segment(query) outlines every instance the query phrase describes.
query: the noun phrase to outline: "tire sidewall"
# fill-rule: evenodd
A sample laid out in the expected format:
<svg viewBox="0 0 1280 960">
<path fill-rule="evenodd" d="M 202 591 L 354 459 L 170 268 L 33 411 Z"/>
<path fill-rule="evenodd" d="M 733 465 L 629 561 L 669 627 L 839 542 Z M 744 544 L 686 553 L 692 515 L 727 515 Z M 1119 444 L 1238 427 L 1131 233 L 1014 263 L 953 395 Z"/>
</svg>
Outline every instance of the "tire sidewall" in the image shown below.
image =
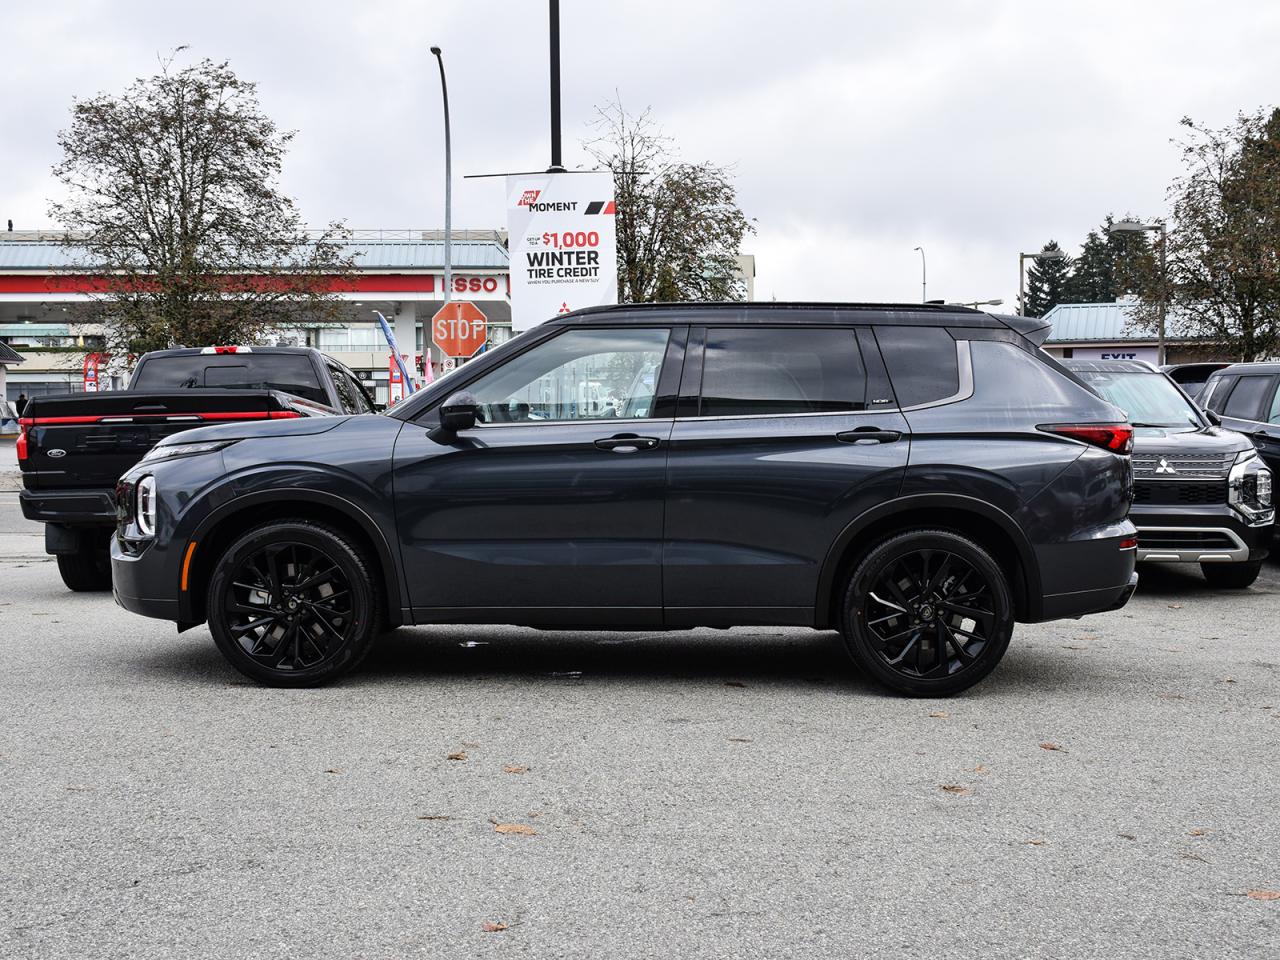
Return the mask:
<svg viewBox="0 0 1280 960">
<path fill-rule="evenodd" d="M 309 523 L 283 521 L 249 532 L 232 543 L 217 561 L 209 585 L 206 605 L 209 629 L 219 650 L 236 669 L 255 680 L 274 686 L 299 687 L 311 686 L 331 680 L 354 667 L 364 655 L 374 635 L 377 618 L 376 598 L 366 559 L 343 537 L 327 528 Z M 354 626 L 347 640 L 337 652 L 314 666 L 295 671 L 276 670 L 258 662 L 247 654 L 231 634 L 223 608 L 231 577 L 243 559 L 267 546 L 282 546 L 293 542 L 319 550 L 341 568 L 349 583 L 352 597 Z"/>
<path fill-rule="evenodd" d="M 1006 652 L 1015 625 L 1012 595 L 1006 575 L 989 554 L 974 542 L 958 534 L 935 530 L 901 532 L 871 548 L 857 563 L 847 585 L 842 610 L 842 631 L 847 651 L 857 665 L 882 684 L 900 693 L 920 697 L 950 696 L 976 684 L 994 670 Z M 992 591 L 996 616 L 996 630 L 976 663 L 946 677 L 935 679 L 913 678 L 892 668 L 876 652 L 871 645 L 862 602 L 885 567 L 900 558 L 923 549 L 943 550 L 959 555 L 987 579 Z"/>
</svg>

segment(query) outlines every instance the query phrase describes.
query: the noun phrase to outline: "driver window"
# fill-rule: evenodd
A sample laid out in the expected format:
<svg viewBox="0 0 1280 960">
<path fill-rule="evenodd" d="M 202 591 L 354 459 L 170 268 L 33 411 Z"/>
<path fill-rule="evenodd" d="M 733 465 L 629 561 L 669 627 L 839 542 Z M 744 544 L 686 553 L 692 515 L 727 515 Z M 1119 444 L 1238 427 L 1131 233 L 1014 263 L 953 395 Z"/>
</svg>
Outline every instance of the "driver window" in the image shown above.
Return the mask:
<svg viewBox="0 0 1280 960">
<path fill-rule="evenodd" d="M 480 420 L 490 423 L 590 420 L 615 418 L 632 419 L 651 417 L 658 377 L 670 333 L 668 329 L 612 329 L 571 330 L 543 343 L 478 379 L 467 388 L 478 399 Z"/>
</svg>

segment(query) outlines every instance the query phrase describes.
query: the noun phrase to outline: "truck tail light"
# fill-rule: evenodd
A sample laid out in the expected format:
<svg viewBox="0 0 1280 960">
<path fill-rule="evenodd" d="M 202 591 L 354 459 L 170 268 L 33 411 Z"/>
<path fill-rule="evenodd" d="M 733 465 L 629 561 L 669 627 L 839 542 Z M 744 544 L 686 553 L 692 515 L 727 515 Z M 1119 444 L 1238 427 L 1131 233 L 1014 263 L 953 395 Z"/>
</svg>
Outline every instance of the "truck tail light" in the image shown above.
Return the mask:
<svg viewBox="0 0 1280 960">
<path fill-rule="evenodd" d="M 19 435 L 15 443 L 16 455 L 18 461 L 25 461 L 28 457 L 28 439 L 27 432 L 28 428 L 33 422 L 31 418 L 19 418 Z"/>
<path fill-rule="evenodd" d="M 1131 453 L 1133 445 L 1133 427 L 1127 423 L 1114 423 L 1112 424 L 1050 424 L 1040 425 L 1038 429 L 1097 446 L 1120 455 L 1127 455 Z"/>
</svg>

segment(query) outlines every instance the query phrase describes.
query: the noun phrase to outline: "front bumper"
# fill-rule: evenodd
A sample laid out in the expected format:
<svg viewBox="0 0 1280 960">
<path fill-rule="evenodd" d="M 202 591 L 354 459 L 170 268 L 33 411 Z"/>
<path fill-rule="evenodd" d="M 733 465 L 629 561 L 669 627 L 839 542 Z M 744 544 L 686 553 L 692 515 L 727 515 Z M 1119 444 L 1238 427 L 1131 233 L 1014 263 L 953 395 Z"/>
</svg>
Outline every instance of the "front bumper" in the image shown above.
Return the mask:
<svg viewBox="0 0 1280 960">
<path fill-rule="evenodd" d="M 113 536 L 110 549 L 113 592 L 116 603 L 125 609 L 143 616 L 173 621 L 179 621 L 179 603 L 176 596 L 160 596 L 168 587 L 171 591 L 177 582 L 164 555 L 148 547 L 135 555 L 122 550 L 118 536 Z"/>
<path fill-rule="evenodd" d="M 1133 506 L 1129 516 L 1138 529 L 1139 539 L 1138 560 L 1158 562 L 1233 563 L 1260 561 L 1268 556 L 1275 523 L 1252 525 L 1245 522 L 1235 510 L 1224 504 L 1181 507 L 1170 506 L 1152 507 Z"/>
</svg>

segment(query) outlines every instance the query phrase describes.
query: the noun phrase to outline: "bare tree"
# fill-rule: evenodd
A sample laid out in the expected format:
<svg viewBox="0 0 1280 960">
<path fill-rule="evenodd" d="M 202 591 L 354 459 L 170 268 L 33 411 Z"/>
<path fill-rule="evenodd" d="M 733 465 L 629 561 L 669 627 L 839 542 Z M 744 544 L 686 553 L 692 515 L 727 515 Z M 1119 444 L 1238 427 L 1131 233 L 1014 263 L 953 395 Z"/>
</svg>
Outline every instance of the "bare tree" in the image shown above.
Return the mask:
<svg viewBox="0 0 1280 960">
<path fill-rule="evenodd" d="M 1173 210 L 1167 242 L 1167 279 L 1153 271 L 1135 320 L 1148 329 L 1157 325 L 1162 294 L 1169 296 L 1171 331 L 1222 343 L 1233 355 L 1250 360 L 1275 354 L 1280 344 L 1280 110 L 1262 110 L 1253 114 L 1240 114 L 1232 125 L 1216 130 L 1185 119 L 1181 123 L 1190 132 L 1181 144 L 1185 173 L 1169 187 Z"/>
<path fill-rule="evenodd" d="M 708 162 L 690 163 L 676 159 L 671 139 L 660 132 L 647 109 L 638 116 L 629 115 L 618 101 L 597 108 L 596 128 L 600 135 L 584 144 L 588 152 L 614 175 L 620 302 L 743 300 L 746 292 L 737 261 L 742 239 L 755 229 L 738 205 L 729 169 Z"/>
<path fill-rule="evenodd" d="M 280 130 L 260 109 L 255 84 L 239 79 L 226 63 L 202 62 L 176 70 L 170 57 L 155 76 L 135 81 L 121 96 L 102 94 L 73 103 L 71 126 L 57 136 L 64 156 L 52 172 L 66 189 L 65 199 L 50 204 L 50 215 L 70 230 L 66 244 L 79 252 L 76 268 L 103 278 L 85 312 L 108 325 L 108 345 L 115 356 L 178 344 L 253 343 L 308 314 L 330 315 L 337 303 L 333 290 L 354 267 L 341 242 L 347 234 L 334 223 L 317 238 L 309 238 L 292 200 L 280 194 L 277 183 L 283 157 L 294 133 Z"/>
</svg>

